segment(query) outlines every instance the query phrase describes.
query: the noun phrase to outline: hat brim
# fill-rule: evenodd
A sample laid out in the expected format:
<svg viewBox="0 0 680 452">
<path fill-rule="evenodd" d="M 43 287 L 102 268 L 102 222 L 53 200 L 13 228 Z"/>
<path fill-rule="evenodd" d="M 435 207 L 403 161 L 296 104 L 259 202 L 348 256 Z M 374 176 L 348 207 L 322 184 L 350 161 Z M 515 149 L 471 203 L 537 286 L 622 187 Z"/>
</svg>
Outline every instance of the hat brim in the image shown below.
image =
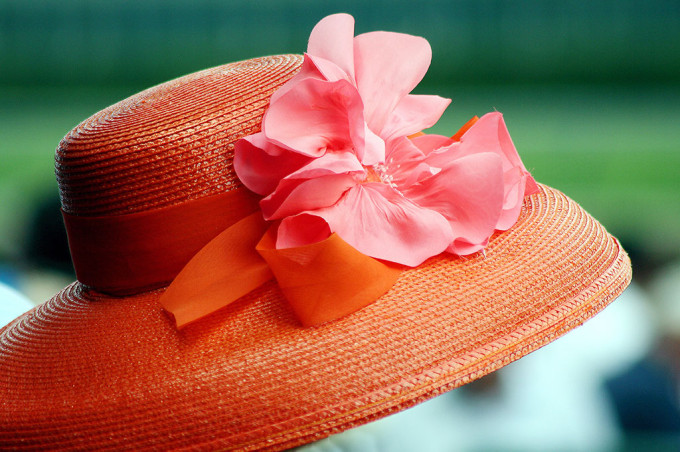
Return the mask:
<svg viewBox="0 0 680 452">
<path fill-rule="evenodd" d="M 13 406 L 1 412 L 13 419 L 1 419 L 0 444 L 6 447 L 104 448 L 215 449 L 280 449 L 307 443 L 404 409 L 489 373 L 541 347 L 592 317 L 622 292 L 631 279 L 630 261 L 618 242 L 574 202 L 556 190 L 542 185 L 539 193 L 527 197 L 519 221 L 511 230 L 494 235 L 484 255 L 463 258 L 447 256 L 434 257 L 416 269 L 406 270 L 388 293 L 361 311 L 318 327 L 303 328 L 295 319 L 274 282 L 270 282 L 218 312 L 179 331 L 157 303 L 162 290 L 126 298 L 111 298 L 74 283 L 38 308 L 13 322 L 0 332 L 0 403 Z"/>
</svg>

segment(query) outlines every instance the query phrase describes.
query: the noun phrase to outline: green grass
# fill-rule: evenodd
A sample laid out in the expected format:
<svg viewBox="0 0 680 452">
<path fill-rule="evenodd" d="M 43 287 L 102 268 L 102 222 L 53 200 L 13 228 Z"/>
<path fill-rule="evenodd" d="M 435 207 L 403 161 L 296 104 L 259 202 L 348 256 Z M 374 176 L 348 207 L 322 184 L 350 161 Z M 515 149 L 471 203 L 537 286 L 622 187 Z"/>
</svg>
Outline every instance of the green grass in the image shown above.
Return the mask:
<svg viewBox="0 0 680 452">
<path fill-rule="evenodd" d="M 419 92 L 434 93 L 453 98 L 453 104 L 432 132 L 451 135 L 472 116 L 495 110 L 503 112 L 513 139 L 525 163 L 537 180 L 564 191 L 600 220 L 611 232 L 653 256 L 672 257 L 680 254 L 680 86 L 448 86 L 443 88 L 423 87 Z M 39 90 L 0 90 L 0 257 L 15 255 L 20 244 L 22 232 L 32 204 L 41 196 L 57 193 L 53 170 L 54 150 L 62 136 L 82 120 L 102 108 L 135 92 L 136 88 L 83 89 L 65 91 L 47 88 Z"/>
</svg>

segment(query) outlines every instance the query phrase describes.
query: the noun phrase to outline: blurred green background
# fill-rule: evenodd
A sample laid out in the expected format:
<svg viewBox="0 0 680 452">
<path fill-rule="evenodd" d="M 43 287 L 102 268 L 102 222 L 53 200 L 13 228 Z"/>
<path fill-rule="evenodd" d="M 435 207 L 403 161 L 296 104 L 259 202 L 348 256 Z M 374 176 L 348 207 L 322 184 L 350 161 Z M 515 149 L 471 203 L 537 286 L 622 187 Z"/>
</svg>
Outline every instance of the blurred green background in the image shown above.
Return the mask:
<svg viewBox="0 0 680 452">
<path fill-rule="evenodd" d="M 8 266 L 27 265 L 25 251 L 35 203 L 56 193 L 51 157 L 58 142 L 68 130 L 98 110 L 151 85 L 210 66 L 261 55 L 303 52 L 310 29 L 323 15 L 344 10 L 356 16 L 357 32 L 384 29 L 426 36 L 433 48 L 432 68 L 417 91 L 450 96 L 454 101 L 435 131 L 450 134 L 473 115 L 493 110 L 502 111 L 521 155 L 536 179 L 567 192 L 624 241 L 634 258 L 641 277 L 652 267 L 677 257 L 680 252 L 680 7 L 678 0 L 609 0 L 585 2 L 579 0 L 363 1 L 258 0 L 82 1 L 2 0 L 0 6 L 0 261 Z"/>
<path fill-rule="evenodd" d="M 433 65 L 417 91 L 451 97 L 453 104 L 433 131 L 452 135 L 469 117 L 494 110 L 502 111 L 521 156 L 537 180 L 562 190 L 582 205 L 620 239 L 633 258 L 635 279 L 643 286 L 663 266 L 680 258 L 680 8 L 679 0 L 606 0 L 586 2 L 579 0 L 356 0 L 340 2 L 304 0 L 177 0 L 127 1 L 81 0 L 0 0 L 0 279 L 31 293 L 36 303 L 72 278 L 63 242 L 53 170 L 54 148 L 68 131 L 96 111 L 152 85 L 211 66 L 262 55 L 304 52 L 309 31 L 324 15 L 344 11 L 355 15 L 358 33 L 381 29 L 425 36 L 433 46 Z M 43 293 L 32 292 L 36 279 L 27 284 L 24 276 L 40 269 L 58 272 L 62 279 Z"/>
</svg>

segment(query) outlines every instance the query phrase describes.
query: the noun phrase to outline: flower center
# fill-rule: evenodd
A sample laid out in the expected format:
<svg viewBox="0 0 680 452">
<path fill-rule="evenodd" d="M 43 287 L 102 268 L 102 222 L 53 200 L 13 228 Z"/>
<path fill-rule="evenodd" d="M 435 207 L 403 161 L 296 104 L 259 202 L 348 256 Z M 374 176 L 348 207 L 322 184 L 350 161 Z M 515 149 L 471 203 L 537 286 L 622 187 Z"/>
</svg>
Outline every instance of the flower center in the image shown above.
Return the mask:
<svg viewBox="0 0 680 452">
<path fill-rule="evenodd" d="M 387 173 L 387 166 L 384 164 L 377 164 L 370 166 L 364 166 L 366 173 L 366 178 L 363 182 L 378 182 L 383 183 L 392 187 L 396 189 L 397 187 L 393 180 L 393 176 Z"/>
</svg>

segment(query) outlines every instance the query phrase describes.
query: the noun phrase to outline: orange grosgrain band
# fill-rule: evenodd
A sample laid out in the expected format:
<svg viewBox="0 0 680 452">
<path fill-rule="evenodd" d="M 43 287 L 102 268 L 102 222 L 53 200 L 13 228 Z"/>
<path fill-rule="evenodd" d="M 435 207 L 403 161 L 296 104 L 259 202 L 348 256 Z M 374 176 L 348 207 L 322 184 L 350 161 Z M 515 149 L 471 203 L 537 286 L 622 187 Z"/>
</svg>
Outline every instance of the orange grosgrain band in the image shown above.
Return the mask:
<svg viewBox="0 0 680 452">
<path fill-rule="evenodd" d="M 222 231 L 248 215 L 259 210 L 258 197 L 248 190 L 241 188 L 218 195 L 188 201 L 181 204 L 142 212 L 123 215 L 92 217 L 75 216 L 62 212 L 68 236 L 72 259 L 77 278 L 81 283 L 107 294 L 119 296 L 128 295 L 166 286 L 198 251 Z"/>
</svg>

